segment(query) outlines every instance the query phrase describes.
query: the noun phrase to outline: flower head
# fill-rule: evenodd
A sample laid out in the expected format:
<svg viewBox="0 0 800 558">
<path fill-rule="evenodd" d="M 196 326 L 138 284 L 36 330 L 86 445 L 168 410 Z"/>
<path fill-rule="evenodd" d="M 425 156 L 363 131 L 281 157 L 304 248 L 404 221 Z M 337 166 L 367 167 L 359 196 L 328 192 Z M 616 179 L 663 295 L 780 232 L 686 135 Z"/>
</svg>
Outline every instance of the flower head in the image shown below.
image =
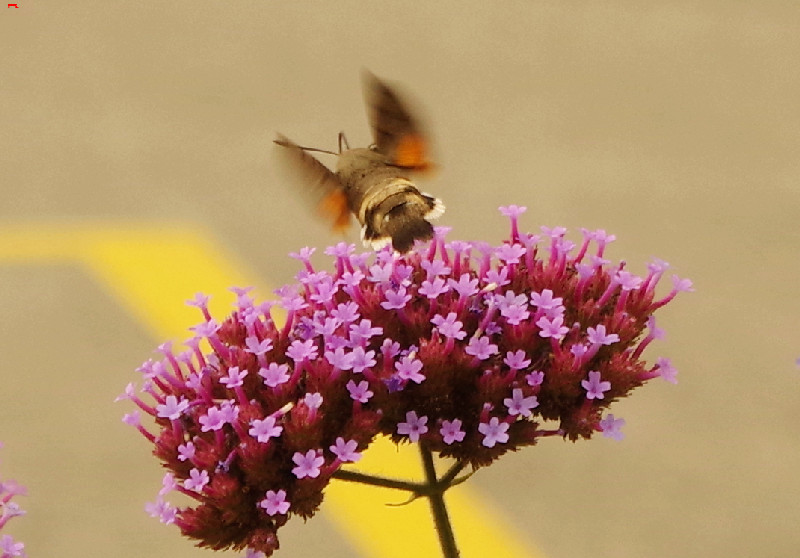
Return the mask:
<svg viewBox="0 0 800 558">
<path fill-rule="evenodd" d="M 645 280 L 609 261 L 604 251 L 613 237 L 602 231 L 585 232 L 580 246 L 568 241 L 563 227 L 544 228 L 537 236 L 519 231 L 523 207 L 509 206 L 502 211 L 513 222 L 508 240 L 494 248 L 484 243 L 446 242 L 444 228 L 438 228 L 433 240 L 400 256 L 389 248 L 359 255 L 346 243 L 324 251 L 333 260 L 332 271 L 314 270 L 308 248 L 294 254 L 302 267 L 297 284 L 278 288 L 276 306 L 288 311 L 284 324 L 271 315 L 272 304 L 256 303 L 248 289 L 236 289 L 236 309 L 226 318 L 212 318 L 202 294 L 192 301 L 203 316 L 186 351 L 174 357 L 170 345 L 161 346 L 162 360 L 150 361 L 140 368 L 145 385 L 139 394 L 129 387 L 122 398 L 139 407 L 125 419 L 147 438 L 171 476 L 156 501 L 148 506 L 150 513 L 211 548 L 248 548 L 270 556 L 278 546 L 277 531 L 291 516 L 311 517 L 322 502 L 324 489 L 341 464 L 355 461 L 377 435 L 388 435 L 396 444 L 423 441 L 431 451 L 481 467 L 507 452 L 534 444 L 542 437 L 560 435 L 572 440 L 591 438 L 596 433 L 618 439 L 621 421 L 606 412 L 611 404 L 655 377 L 675 381 L 675 370 L 666 358 L 648 366 L 642 359 L 643 350 L 656 339 L 652 314 L 692 285 L 678 278 L 659 299 L 655 292 L 665 267 L 652 264 Z M 173 490 L 195 496 L 192 506 L 176 507 L 165 500 Z M 155 424 L 148 429 L 138 418 L 147 413 Z"/>
</svg>

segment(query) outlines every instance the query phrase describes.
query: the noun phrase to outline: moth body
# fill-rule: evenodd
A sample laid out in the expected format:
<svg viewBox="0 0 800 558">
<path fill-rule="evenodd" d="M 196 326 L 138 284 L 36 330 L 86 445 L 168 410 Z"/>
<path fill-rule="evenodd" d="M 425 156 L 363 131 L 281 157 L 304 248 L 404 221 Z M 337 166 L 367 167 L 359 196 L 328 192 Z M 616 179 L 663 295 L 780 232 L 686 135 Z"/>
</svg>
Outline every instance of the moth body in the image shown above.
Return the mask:
<svg viewBox="0 0 800 558">
<path fill-rule="evenodd" d="M 366 74 L 365 87 L 371 122 L 376 143 L 373 147 L 341 150 L 341 140 L 335 174 L 307 152 L 321 150 L 302 147 L 282 136 L 275 142 L 284 147 L 297 172 L 308 184 L 310 191 L 317 193 L 319 207 L 333 222 L 334 229 L 345 229 L 351 212 L 361 224 L 361 241 L 375 249 L 391 244 L 396 251 L 403 253 L 409 251 L 417 240 L 430 240 L 433 235 L 433 227 L 430 221 L 444 214 L 444 205 L 440 200 L 420 191 L 411 179 L 412 172 L 426 168 L 428 164 L 424 157 L 426 142 L 415 120 L 391 88 L 370 74 Z"/>
</svg>

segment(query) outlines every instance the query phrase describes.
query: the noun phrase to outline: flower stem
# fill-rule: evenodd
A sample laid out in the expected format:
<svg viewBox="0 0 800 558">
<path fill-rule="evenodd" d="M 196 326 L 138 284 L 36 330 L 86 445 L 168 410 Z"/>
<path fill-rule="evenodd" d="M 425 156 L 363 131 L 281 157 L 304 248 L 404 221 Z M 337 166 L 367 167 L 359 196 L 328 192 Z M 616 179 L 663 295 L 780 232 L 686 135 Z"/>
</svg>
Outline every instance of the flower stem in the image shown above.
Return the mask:
<svg viewBox="0 0 800 558">
<path fill-rule="evenodd" d="M 358 483 L 381 487 L 408 491 L 418 495 L 426 494 L 426 485 L 424 484 L 405 481 L 376 476 L 347 470 L 339 469 L 331 476 L 333 478 L 345 481 Z"/>
<path fill-rule="evenodd" d="M 340 469 L 333 473 L 332 478 L 350 482 L 355 482 L 375 486 L 408 491 L 413 495 L 407 503 L 419 497 L 425 497 L 429 500 L 435 526 L 444 558 L 458 558 L 460 554 L 457 548 L 452 527 L 444 500 L 444 491 L 466 480 L 471 474 L 467 474 L 460 478 L 456 478 L 466 465 L 467 461 L 457 461 L 441 478 L 437 477 L 433 456 L 431 452 L 424 443 L 419 443 L 425 477 L 425 483 L 412 482 L 371 475 L 358 472 Z"/>
<path fill-rule="evenodd" d="M 429 500 L 434 521 L 435 526 L 444 558 L 458 558 L 460 554 L 457 548 L 452 526 L 447 511 L 444 499 L 444 489 L 430 491 L 426 496 Z M 431 487 L 439 487 L 440 482 L 437 476 L 432 454 L 423 442 L 419 444 L 427 485 Z M 449 487 L 446 484 L 443 488 Z"/>
<path fill-rule="evenodd" d="M 459 460 L 454 464 L 448 470 L 439 480 L 439 485 L 444 485 L 445 489 L 459 483 L 457 482 L 453 482 L 456 478 L 458 474 L 462 471 L 468 462 Z"/>
</svg>

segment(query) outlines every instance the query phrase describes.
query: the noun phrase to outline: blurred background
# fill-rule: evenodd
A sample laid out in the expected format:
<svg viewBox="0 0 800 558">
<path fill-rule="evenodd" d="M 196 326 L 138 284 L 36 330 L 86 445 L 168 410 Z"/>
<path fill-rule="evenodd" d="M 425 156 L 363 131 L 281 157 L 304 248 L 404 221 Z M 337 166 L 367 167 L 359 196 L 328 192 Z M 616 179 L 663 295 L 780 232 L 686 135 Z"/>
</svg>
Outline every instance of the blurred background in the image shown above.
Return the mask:
<svg viewBox="0 0 800 558">
<path fill-rule="evenodd" d="M 302 144 L 335 150 L 337 132 L 345 130 L 352 146 L 370 143 L 359 77 L 363 67 L 396 84 L 419 106 L 434 136 L 438 171 L 424 187 L 444 199 L 452 238 L 500 241 L 508 227 L 495 208 L 510 203 L 528 206 L 523 227 L 566 225 L 576 240 L 579 227 L 607 229 L 619 238 L 607 253 L 641 275 L 653 255 L 665 259 L 697 288 L 659 313 L 668 338 L 648 348 L 649 359 L 668 355 L 680 372 L 678 386 L 653 381 L 612 410 L 627 420 L 622 443 L 603 438 L 574 444 L 555 439 L 506 457 L 469 480 L 469 490 L 534 558 L 792 557 L 800 546 L 800 447 L 796 416 L 800 399 L 798 289 L 800 234 L 800 7 L 794 2 L 670 2 L 650 3 L 478 2 L 76 1 L 19 0 L 19 8 L 0 7 L 0 438 L 0 475 L 27 484 L 29 495 L 18 500 L 29 513 L 4 529 L 25 542 L 30 556 L 210 557 L 142 511 L 160 487 L 161 472 L 145 441 L 119 419 L 132 405 L 112 401 L 137 374 L 133 371 L 167 337 L 183 340 L 184 299 L 208 289 L 224 312 L 235 297 L 218 286 L 230 277 L 251 281 L 259 298 L 292 279 L 299 266 L 285 254 L 307 245 L 323 246 L 336 241 L 275 171 L 271 142 L 278 130 Z M 280 556 L 386 558 L 367 553 L 323 513 L 304 524 L 294 519 L 282 532 Z"/>
</svg>

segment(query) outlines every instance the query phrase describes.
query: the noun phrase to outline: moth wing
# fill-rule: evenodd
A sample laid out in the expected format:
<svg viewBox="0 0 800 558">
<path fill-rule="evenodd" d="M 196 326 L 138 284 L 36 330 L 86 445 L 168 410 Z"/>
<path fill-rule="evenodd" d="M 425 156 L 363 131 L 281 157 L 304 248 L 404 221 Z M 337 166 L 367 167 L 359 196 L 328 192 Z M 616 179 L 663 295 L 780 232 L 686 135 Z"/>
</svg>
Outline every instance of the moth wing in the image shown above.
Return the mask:
<svg viewBox="0 0 800 558">
<path fill-rule="evenodd" d="M 431 166 L 427 159 L 429 146 L 426 137 L 417 120 L 394 90 L 370 72 L 364 71 L 364 90 L 369 120 L 373 131 L 374 140 L 378 151 L 388 156 L 394 165 L 405 168 L 423 170 Z"/>
<path fill-rule="evenodd" d="M 276 155 L 284 166 L 288 168 L 295 180 L 301 182 L 304 195 L 309 198 L 316 207 L 318 212 L 326 221 L 330 222 L 333 230 L 339 233 L 346 231 L 350 224 L 350 211 L 343 185 L 334 173 L 318 160 L 286 137 L 278 133 L 278 138 L 274 142 L 280 147 Z"/>
</svg>

